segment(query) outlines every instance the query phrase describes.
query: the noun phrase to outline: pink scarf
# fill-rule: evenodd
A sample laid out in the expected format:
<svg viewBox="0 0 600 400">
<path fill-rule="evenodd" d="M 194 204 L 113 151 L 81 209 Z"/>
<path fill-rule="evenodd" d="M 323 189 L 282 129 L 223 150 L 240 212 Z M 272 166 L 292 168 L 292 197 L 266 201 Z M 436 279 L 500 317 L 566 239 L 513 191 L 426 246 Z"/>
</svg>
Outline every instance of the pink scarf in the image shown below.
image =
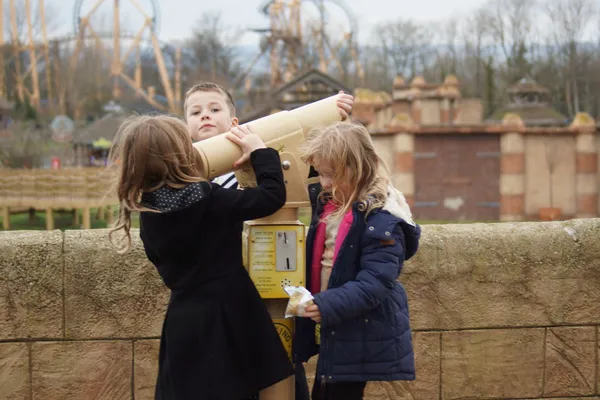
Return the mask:
<svg viewBox="0 0 600 400">
<path fill-rule="evenodd" d="M 311 272 L 311 280 L 309 289 L 312 294 L 320 293 L 321 283 L 321 262 L 325 248 L 326 234 L 326 223 L 324 219 L 336 210 L 335 205 L 329 201 L 325 206 L 316 229 L 313 245 Z M 344 216 L 339 226 L 335 244 L 333 262 L 335 263 L 339 250 L 351 227 L 353 220 L 353 214 L 351 209 Z"/>
</svg>

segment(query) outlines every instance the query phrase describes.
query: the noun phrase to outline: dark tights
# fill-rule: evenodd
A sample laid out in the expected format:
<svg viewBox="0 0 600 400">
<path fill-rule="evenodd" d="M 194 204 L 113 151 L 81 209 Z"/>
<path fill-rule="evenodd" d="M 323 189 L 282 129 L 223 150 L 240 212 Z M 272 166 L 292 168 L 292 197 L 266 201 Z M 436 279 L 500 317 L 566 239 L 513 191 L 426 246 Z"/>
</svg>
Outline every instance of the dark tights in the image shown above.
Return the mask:
<svg viewBox="0 0 600 400">
<path fill-rule="evenodd" d="M 367 382 L 347 382 L 325 383 L 323 386 L 317 376 L 312 392 L 312 400 L 363 400 L 364 390 Z"/>
</svg>

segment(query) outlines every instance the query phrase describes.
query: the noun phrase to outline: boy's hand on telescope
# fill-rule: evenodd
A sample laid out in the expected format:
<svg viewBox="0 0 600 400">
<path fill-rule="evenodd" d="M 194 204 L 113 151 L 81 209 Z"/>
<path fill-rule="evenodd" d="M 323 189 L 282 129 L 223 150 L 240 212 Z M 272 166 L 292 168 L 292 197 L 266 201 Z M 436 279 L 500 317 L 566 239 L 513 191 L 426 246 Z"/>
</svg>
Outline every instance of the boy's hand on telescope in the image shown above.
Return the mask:
<svg viewBox="0 0 600 400">
<path fill-rule="evenodd" d="M 343 121 L 346 120 L 349 116 L 350 111 L 351 112 L 354 100 L 353 96 L 349 94 L 345 94 L 342 90 L 339 93 L 340 96 L 337 101 L 337 106 Z"/>
<path fill-rule="evenodd" d="M 234 169 L 247 162 L 250 158 L 250 154 L 257 149 L 266 148 L 265 144 L 259 136 L 251 131 L 251 129 L 247 126 L 235 126 L 231 128 L 230 132 L 225 135 L 227 139 L 238 145 L 241 149 L 243 153 L 241 158 L 236 161 L 233 165 Z"/>
</svg>

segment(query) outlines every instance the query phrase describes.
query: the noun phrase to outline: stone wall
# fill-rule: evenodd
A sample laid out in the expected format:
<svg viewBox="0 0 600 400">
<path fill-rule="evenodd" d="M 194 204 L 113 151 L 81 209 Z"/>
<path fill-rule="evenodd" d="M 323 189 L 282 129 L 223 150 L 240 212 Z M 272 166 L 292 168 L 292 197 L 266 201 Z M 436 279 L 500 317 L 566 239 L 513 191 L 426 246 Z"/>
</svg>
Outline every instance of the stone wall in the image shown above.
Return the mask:
<svg viewBox="0 0 600 400">
<path fill-rule="evenodd" d="M 401 277 L 409 296 L 418 378 L 415 382 L 373 383 L 369 385 L 367 399 L 377 400 L 432 399 L 600 399 L 599 331 L 600 323 L 600 219 L 583 219 L 566 222 L 424 226 L 421 251 L 406 267 Z M 0 399 L 63 399 L 135 400 L 152 399 L 157 360 L 158 342 L 167 295 L 154 269 L 145 259 L 138 239 L 134 239 L 134 251 L 124 256 L 116 254 L 107 243 L 105 230 L 58 232 L 0 232 Z M 314 360 L 307 367 L 310 375 L 314 370 Z"/>
</svg>

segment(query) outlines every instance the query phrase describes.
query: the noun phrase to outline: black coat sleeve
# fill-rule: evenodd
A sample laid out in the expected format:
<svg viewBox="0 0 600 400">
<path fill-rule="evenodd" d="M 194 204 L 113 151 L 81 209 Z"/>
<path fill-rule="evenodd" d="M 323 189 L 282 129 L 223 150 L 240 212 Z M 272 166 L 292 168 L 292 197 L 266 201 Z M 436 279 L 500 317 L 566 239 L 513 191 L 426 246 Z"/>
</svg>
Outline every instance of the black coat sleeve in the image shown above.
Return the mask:
<svg viewBox="0 0 600 400">
<path fill-rule="evenodd" d="M 268 216 L 276 212 L 286 203 L 286 191 L 281 164 L 280 157 L 277 151 L 271 148 L 257 150 L 251 153 L 250 160 L 255 173 L 258 187 L 252 188 L 244 188 L 243 190 L 223 188 L 216 184 L 211 184 L 211 211 L 233 220 L 249 220 Z"/>
</svg>

